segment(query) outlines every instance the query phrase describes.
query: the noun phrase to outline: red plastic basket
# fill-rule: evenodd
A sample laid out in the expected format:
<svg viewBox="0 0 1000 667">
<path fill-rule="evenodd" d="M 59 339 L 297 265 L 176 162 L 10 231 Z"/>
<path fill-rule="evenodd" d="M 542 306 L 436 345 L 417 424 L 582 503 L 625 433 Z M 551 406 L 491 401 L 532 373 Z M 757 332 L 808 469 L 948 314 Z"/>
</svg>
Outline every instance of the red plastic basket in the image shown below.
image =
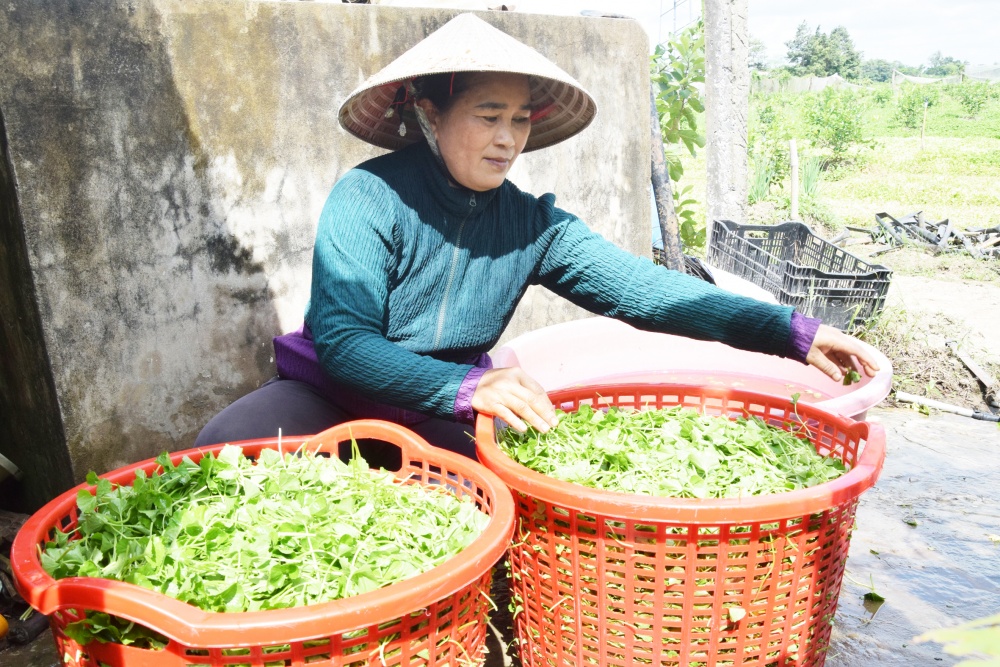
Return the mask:
<svg viewBox="0 0 1000 667">
<path fill-rule="evenodd" d="M 367 420 L 347 423 L 311 437 L 283 438 L 281 448 L 291 451 L 305 442 L 305 452 L 330 452 L 336 457 L 340 442 L 371 438 L 391 443 L 401 448 L 403 465 L 396 475 L 415 483 L 443 485 L 459 497 L 469 497 L 492 518 L 483 534 L 459 555 L 425 573 L 388 587 L 353 597 L 305 607 L 241 613 L 208 612 L 153 591 L 119 581 L 82 577 L 53 580 L 41 566 L 37 555 L 57 526 L 65 530 L 77 522 L 76 492 L 94 487 L 84 484 L 51 501 L 28 520 L 15 539 L 11 554 L 17 589 L 30 605 L 47 616 L 67 667 L 140 667 L 241 666 L 246 667 L 459 665 L 478 662 L 484 652 L 492 568 L 508 546 L 513 531 L 514 509 L 510 494 L 498 477 L 474 461 L 432 446 L 411 431 L 391 423 Z M 89 610 L 104 612 L 142 624 L 171 639 L 164 650 L 141 649 L 117 644 L 92 642 L 81 647 L 62 632 L 68 623 L 81 618 Z M 151 472 L 157 465 L 152 459 L 104 475 L 116 484 L 132 484 L 137 468 Z M 263 448 L 278 449 L 278 439 L 239 442 L 247 456 L 256 457 Z M 174 463 L 186 456 L 197 462 L 206 452 L 218 452 L 223 444 L 171 454 Z"/>
<path fill-rule="evenodd" d="M 556 406 L 569 412 L 584 404 L 648 409 L 684 405 L 706 414 L 759 417 L 775 427 L 808 429 L 818 453 L 842 459 L 851 469 L 838 479 L 808 489 L 748 498 L 708 500 L 650 497 L 597 490 L 552 479 L 512 461 L 496 444 L 493 418 L 482 414 L 477 421 L 477 449 L 480 460 L 512 488 L 519 521 L 509 559 L 511 595 L 517 606 L 514 625 L 524 666 L 560 665 L 709 667 L 823 665 L 859 495 L 875 483 L 884 459 L 884 432 L 878 425 L 854 421 L 773 396 L 733 390 L 673 385 L 608 385 L 558 391 L 549 395 Z"/>
</svg>

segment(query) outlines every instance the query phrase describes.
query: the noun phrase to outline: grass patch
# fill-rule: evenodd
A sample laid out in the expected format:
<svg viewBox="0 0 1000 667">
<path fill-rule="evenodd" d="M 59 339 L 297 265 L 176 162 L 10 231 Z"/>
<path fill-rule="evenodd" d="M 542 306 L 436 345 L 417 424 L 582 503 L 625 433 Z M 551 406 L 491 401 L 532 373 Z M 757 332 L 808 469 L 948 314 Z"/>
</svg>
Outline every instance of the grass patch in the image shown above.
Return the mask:
<svg viewBox="0 0 1000 667">
<path fill-rule="evenodd" d="M 857 255 L 865 257 L 868 261 L 888 266 L 898 275 L 918 276 L 940 280 L 963 281 L 996 282 L 1000 281 L 1000 261 L 976 259 L 967 254 L 955 252 L 943 253 L 936 255 L 918 248 L 897 248 L 886 254 L 869 257 L 874 248 L 884 248 L 884 246 L 852 245 L 845 248 Z"/>
<path fill-rule="evenodd" d="M 878 141 L 875 150 L 861 152 L 862 159 L 822 172 L 822 185 L 813 198 L 800 197 L 798 217 L 822 237 L 829 238 L 848 226 L 873 228 L 875 214 L 884 211 L 897 218 L 922 210 L 927 220 L 949 219 L 960 229 L 988 228 L 1000 224 L 1000 134 L 1000 101 L 992 100 L 977 119 L 963 117 L 960 104 L 944 92 L 928 114 L 928 132 L 922 147 L 918 131 L 899 126 L 892 118 L 893 101 L 869 109 L 869 131 Z M 854 244 L 845 249 L 871 262 L 885 265 L 902 275 L 920 275 L 939 279 L 993 281 L 1000 280 L 1000 262 L 977 260 L 957 251 L 934 255 L 919 250 L 901 249 L 871 258 L 869 253 L 885 249 L 881 246 Z M 784 181 L 747 208 L 747 218 L 741 222 L 752 224 L 774 224 L 791 219 L 789 180 Z M 684 175 L 681 186 L 691 185 L 697 223 L 705 224 L 707 169 L 704 150 L 696 156 L 683 155 Z M 805 128 L 795 112 L 803 104 L 787 94 L 772 97 L 769 104 L 785 110 L 788 126 L 805 137 Z M 750 104 L 761 104 L 763 99 L 755 97 Z"/>
<path fill-rule="evenodd" d="M 1000 191 L 995 186 L 1000 180 L 1000 139 L 980 138 L 974 141 L 959 138 L 933 137 L 925 138 L 923 151 L 918 137 L 884 137 L 866 165 L 861 169 L 844 174 L 839 180 L 824 182 L 822 200 L 839 214 L 847 225 L 868 227 L 874 224 L 874 214 L 884 211 L 898 218 L 917 211 L 924 211 L 925 218 L 932 220 L 948 219 L 962 229 L 989 227 L 1000 223 Z"/>
<path fill-rule="evenodd" d="M 940 92 L 936 103 L 928 108 L 925 135 L 946 138 L 991 138 L 1000 139 L 1000 100 L 991 100 L 975 118 L 969 116 L 958 101 L 945 89 Z M 866 124 L 873 135 L 877 137 L 915 137 L 919 139 L 921 127 L 911 128 L 904 127 L 898 120 L 896 113 L 896 98 L 892 98 L 883 105 L 874 104 L 866 114 Z"/>
</svg>

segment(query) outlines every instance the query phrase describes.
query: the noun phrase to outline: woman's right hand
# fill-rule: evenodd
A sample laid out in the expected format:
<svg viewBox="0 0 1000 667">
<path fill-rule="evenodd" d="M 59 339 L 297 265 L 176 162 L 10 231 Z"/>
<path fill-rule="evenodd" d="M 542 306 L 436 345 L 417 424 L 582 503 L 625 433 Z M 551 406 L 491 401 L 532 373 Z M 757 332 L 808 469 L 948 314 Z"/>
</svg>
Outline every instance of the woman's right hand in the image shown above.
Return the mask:
<svg viewBox="0 0 1000 667">
<path fill-rule="evenodd" d="M 472 397 L 472 407 L 477 412 L 484 412 L 501 418 L 517 431 L 524 432 L 529 425 L 544 433 L 559 423 L 556 413 L 542 386 L 518 367 L 489 370 L 483 374 Z"/>
</svg>

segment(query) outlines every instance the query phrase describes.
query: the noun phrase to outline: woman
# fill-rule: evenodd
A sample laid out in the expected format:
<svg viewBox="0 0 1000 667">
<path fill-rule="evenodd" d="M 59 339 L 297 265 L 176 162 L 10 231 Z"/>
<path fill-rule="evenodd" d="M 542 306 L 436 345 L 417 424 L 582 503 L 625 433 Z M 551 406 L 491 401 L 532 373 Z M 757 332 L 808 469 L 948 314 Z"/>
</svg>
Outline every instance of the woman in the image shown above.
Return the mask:
<svg viewBox="0 0 1000 667">
<path fill-rule="evenodd" d="M 781 307 L 734 295 L 627 253 L 591 231 L 579 218 L 556 207 L 554 195 L 532 196 L 517 189 L 505 176 L 521 152 L 550 146 L 583 130 L 596 114 L 596 104 L 580 84 L 541 55 L 470 14 L 458 16 L 363 84 L 340 108 L 340 124 L 357 137 L 395 151 L 359 165 L 337 181 L 321 214 L 314 253 L 311 297 L 302 330 L 274 339 L 278 376 L 217 415 L 198 436 L 198 445 L 283 434 L 311 434 L 352 418 L 382 418 L 406 425 L 434 444 L 474 457 L 470 426 L 477 411 L 497 415 L 519 430 L 532 426 L 544 432 L 557 423 L 555 412 L 541 386 L 518 368 L 492 369 L 487 351 L 495 345 L 529 284 L 540 284 L 595 314 L 615 317 L 643 329 L 724 342 L 735 347 L 793 358 L 812 364 L 838 381 L 858 363 L 869 376 L 878 368 L 860 343 L 835 329 Z"/>
</svg>

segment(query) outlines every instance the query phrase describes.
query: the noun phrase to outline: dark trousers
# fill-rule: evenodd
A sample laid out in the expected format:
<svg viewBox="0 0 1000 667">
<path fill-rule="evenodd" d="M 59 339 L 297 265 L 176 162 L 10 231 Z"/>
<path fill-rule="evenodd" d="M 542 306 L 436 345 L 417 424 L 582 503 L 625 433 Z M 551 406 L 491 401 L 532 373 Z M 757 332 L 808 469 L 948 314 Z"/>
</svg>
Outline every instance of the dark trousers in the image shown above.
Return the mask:
<svg viewBox="0 0 1000 667">
<path fill-rule="evenodd" d="M 303 382 L 273 378 L 256 390 L 234 402 L 211 419 L 198 435 L 195 445 L 200 446 L 254 439 L 277 437 L 280 428 L 282 436 L 311 435 L 356 418 L 323 397 L 310 385 Z M 431 418 L 424 422 L 407 427 L 435 446 L 475 459 L 474 431 L 472 426 L 439 419 Z M 358 443 L 362 454 L 371 466 L 397 470 L 400 466 L 399 448 L 372 441 Z"/>
</svg>

